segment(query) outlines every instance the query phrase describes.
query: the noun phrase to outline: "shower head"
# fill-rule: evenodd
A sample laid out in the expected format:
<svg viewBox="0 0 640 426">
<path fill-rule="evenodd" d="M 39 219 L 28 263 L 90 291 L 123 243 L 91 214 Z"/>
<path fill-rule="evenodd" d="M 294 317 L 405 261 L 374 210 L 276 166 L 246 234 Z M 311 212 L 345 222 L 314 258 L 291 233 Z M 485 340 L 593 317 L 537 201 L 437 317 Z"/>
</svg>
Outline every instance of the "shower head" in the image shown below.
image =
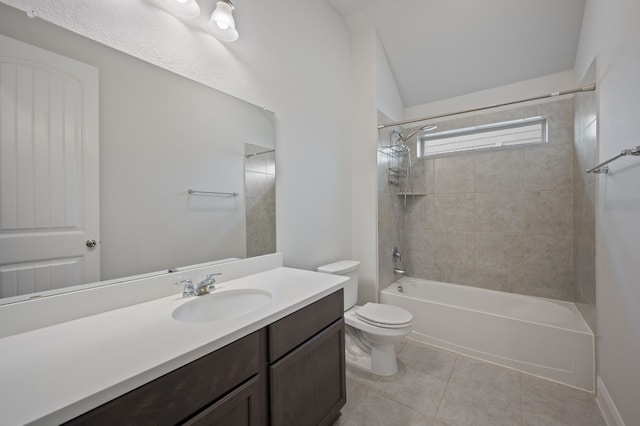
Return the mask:
<svg viewBox="0 0 640 426">
<path fill-rule="evenodd" d="M 427 131 L 436 129 L 438 127 L 435 125 L 426 125 L 410 133 L 406 136 L 399 132 L 397 132 L 398 135 L 403 142 L 407 141 L 409 139 L 416 134 L 423 131 Z"/>
</svg>

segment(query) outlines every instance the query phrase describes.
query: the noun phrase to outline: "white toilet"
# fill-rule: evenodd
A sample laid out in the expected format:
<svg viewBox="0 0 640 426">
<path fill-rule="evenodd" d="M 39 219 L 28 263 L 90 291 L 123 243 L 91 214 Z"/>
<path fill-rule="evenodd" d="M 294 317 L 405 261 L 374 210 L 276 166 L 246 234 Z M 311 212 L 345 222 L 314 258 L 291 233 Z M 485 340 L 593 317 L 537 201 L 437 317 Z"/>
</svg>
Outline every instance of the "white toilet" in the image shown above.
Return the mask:
<svg viewBox="0 0 640 426">
<path fill-rule="evenodd" d="M 394 343 L 399 342 L 410 333 L 413 317 L 411 313 L 399 307 L 391 305 L 374 303 L 367 303 L 363 306 L 356 306 L 358 290 L 359 261 L 345 260 L 322 266 L 318 268 L 318 272 L 348 276 L 349 280 L 344 285 L 344 317 L 346 326 L 345 335 L 345 353 L 347 363 L 355 365 L 381 376 L 389 376 L 394 374 L 398 371 Z"/>
</svg>

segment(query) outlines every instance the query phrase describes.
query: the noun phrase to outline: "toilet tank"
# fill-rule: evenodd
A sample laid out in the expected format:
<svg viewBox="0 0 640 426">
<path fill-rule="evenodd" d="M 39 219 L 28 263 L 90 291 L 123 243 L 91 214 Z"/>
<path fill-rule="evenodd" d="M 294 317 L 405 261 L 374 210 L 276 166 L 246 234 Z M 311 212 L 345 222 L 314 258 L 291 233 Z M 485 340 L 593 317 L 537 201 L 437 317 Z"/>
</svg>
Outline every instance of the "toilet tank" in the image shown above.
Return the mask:
<svg viewBox="0 0 640 426">
<path fill-rule="evenodd" d="M 357 301 L 359 269 L 360 261 L 344 260 L 318 267 L 318 272 L 340 275 L 349 277 L 349 280 L 344 283 L 344 312 L 355 305 Z"/>
</svg>

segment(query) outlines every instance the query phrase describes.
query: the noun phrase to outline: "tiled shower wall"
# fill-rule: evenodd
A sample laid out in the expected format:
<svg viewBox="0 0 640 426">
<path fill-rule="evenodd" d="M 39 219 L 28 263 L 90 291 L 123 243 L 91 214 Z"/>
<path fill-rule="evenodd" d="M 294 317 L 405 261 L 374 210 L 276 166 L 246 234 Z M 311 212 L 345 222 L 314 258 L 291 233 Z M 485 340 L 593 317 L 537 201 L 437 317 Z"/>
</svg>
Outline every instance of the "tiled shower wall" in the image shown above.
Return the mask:
<svg viewBox="0 0 640 426">
<path fill-rule="evenodd" d="M 246 257 L 252 257 L 276 252 L 276 226 L 275 203 L 275 152 L 269 152 L 245 159 L 245 192 L 246 214 Z M 256 152 L 265 151 L 262 147 Z"/>
<path fill-rule="evenodd" d="M 378 264 L 379 290 L 383 289 L 395 281 L 393 270 L 394 266 L 392 256 L 393 247 L 398 247 L 401 253 L 404 253 L 403 246 L 404 228 L 404 216 L 402 207 L 400 203 L 400 198 L 396 193 L 402 189 L 389 184 L 388 173 L 388 168 L 393 159 L 387 147 L 391 144 L 391 128 L 379 130 L 377 158 L 378 182 Z M 378 116 L 379 123 L 383 123 L 393 121 L 380 112 Z"/>
<path fill-rule="evenodd" d="M 574 132 L 575 138 L 574 181 L 574 245 L 573 249 L 574 263 L 574 296 L 576 305 L 591 328 L 595 333 L 595 211 L 596 175 L 585 173 L 586 169 L 591 168 L 598 163 L 597 150 L 597 92 L 586 92 L 577 94 L 574 99 Z M 581 86 L 595 82 L 595 62 L 587 72 Z"/>
<path fill-rule="evenodd" d="M 415 197 L 413 209 L 400 215 L 404 218 L 403 264 L 410 276 L 517 293 L 572 301 L 574 297 L 574 191 L 573 98 L 558 100 L 470 117 L 459 118 L 438 123 L 438 131 L 541 115 L 548 117 L 549 144 L 471 153 L 415 160 L 413 177 L 415 191 L 427 194 Z M 399 196 L 389 196 L 390 187 L 380 178 L 379 246 L 380 250 L 380 288 L 384 288 L 389 276 L 387 254 L 394 239 L 400 236 L 388 216 L 400 209 Z M 414 156 L 416 139 L 411 140 Z"/>
</svg>

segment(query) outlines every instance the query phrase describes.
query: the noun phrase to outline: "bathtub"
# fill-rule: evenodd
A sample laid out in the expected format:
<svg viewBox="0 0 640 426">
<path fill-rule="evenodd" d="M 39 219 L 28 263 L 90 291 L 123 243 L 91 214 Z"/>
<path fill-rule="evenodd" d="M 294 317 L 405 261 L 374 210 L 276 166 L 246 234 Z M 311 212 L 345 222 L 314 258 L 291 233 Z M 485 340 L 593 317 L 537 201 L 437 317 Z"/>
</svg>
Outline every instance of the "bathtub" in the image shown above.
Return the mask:
<svg viewBox="0 0 640 426">
<path fill-rule="evenodd" d="M 594 335 L 573 303 L 427 280 L 405 277 L 381 291 L 381 302 L 403 307 L 414 315 L 413 330 L 408 338 L 469 356 L 590 391 L 594 391 L 595 374 L 594 353 Z"/>
</svg>

